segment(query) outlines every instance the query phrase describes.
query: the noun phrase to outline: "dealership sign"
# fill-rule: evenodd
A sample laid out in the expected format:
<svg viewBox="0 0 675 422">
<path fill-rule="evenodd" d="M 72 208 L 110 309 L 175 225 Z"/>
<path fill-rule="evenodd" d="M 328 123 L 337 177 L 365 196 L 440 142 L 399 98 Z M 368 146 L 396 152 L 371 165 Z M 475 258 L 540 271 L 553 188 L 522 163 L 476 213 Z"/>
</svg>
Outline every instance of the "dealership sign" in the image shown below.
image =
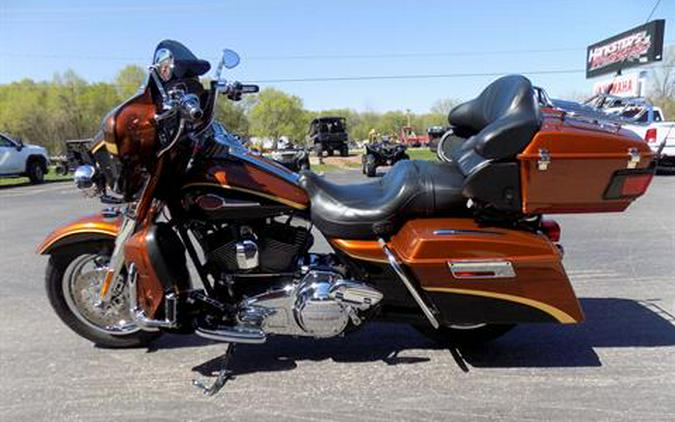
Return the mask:
<svg viewBox="0 0 675 422">
<path fill-rule="evenodd" d="M 586 77 L 588 78 L 614 72 L 631 67 L 642 65 L 661 60 L 662 56 L 665 20 L 655 20 L 589 46 L 587 50 Z"/>
<path fill-rule="evenodd" d="M 618 76 L 611 79 L 604 80 L 597 82 L 593 85 L 593 95 L 602 94 L 608 94 L 623 97 L 637 97 L 642 95 L 642 89 L 644 82 L 644 72 L 630 74 Z"/>
</svg>

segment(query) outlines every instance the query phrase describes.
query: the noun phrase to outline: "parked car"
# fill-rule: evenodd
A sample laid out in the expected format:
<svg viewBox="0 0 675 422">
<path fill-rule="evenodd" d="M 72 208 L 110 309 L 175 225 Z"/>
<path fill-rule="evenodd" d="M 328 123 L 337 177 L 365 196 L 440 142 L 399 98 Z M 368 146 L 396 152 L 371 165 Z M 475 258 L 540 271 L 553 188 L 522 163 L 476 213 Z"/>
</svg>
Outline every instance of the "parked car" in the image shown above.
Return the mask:
<svg viewBox="0 0 675 422">
<path fill-rule="evenodd" d="M 675 167 L 675 122 L 671 121 L 667 121 L 662 109 L 652 104 L 647 100 L 642 98 L 630 98 L 623 101 L 615 106 L 606 108 L 606 113 L 618 116 L 624 121 L 621 126 L 634 132 L 647 142 L 652 150 L 656 154 L 660 154 L 659 165 Z"/>
<path fill-rule="evenodd" d="M 346 121 L 344 117 L 322 117 L 314 119 L 310 124 L 309 137 L 309 142 L 318 157 L 322 156 L 324 151 L 331 157 L 337 151 L 344 157 L 348 156 L 348 135 L 346 127 Z"/>
<path fill-rule="evenodd" d="M 48 172 L 49 157 L 46 149 L 40 146 L 34 145 L 24 144 L 20 138 L 13 139 L 5 134 L 0 134 L 0 177 L 13 176 L 27 176 L 33 184 L 43 183 L 45 174 Z"/>
<path fill-rule="evenodd" d="M 406 152 L 407 146 L 402 144 L 394 143 L 391 142 L 386 138 L 378 142 L 366 145 L 364 154 L 362 157 L 362 172 L 369 177 L 374 177 L 376 174 L 376 169 L 380 166 L 393 165 L 399 161 L 409 159 L 408 155 Z"/>
</svg>

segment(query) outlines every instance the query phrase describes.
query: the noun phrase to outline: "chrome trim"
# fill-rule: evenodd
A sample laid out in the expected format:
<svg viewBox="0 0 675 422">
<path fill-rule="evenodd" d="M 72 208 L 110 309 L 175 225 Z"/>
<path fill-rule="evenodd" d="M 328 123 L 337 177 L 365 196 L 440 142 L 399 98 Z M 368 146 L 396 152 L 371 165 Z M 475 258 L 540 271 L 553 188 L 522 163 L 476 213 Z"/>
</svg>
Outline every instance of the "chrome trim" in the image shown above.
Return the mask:
<svg viewBox="0 0 675 422">
<path fill-rule="evenodd" d="M 160 328 L 172 328 L 176 327 L 177 315 L 177 298 L 174 293 L 170 293 L 165 296 L 165 314 L 166 316 L 164 320 L 156 320 L 148 318 L 138 304 L 137 289 L 137 282 L 138 274 L 133 263 L 129 267 L 128 271 L 129 275 L 129 298 L 130 316 L 139 328 L 145 331 L 156 331 Z"/>
<path fill-rule="evenodd" d="M 85 190 L 90 188 L 94 186 L 93 179 L 96 173 L 96 167 L 87 164 L 85 165 L 78 166 L 74 173 L 73 180 L 77 188 L 81 190 Z"/>
<path fill-rule="evenodd" d="M 490 279 L 513 278 L 517 275 L 516 274 L 512 264 L 510 261 L 468 261 L 464 262 L 448 262 L 448 266 L 453 277 L 459 279 Z M 493 273 L 490 275 L 470 275 L 466 276 L 459 274 L 463 272 L 486 273 Z"/>
<path fill-rule="evenodd" d="M 551 162 L 551 157 L 549 151 L 546 149 L 540 149 L 539 152 L 539 158 L 537 162 L 538 168 L 538 170 L 542 171 L 546 171 Z"/>
<path fill-rule="evenodd" d="M 459 230 L 451 229 L 440 229 L 433 231 L 434 235 L 442 236 L 451 235 L 503 235 L 503 233 L 492 231 L 477 230 L 467 229 L 457 229 Z"/>
<path fill-rule="evenodd" d="M 426 304 L 424 300 L 420 295 L 399 264 L 394 254 L 387 246 L 385 241 L 381 238 L 377 240 L 387 256 L 390 265 L 396 273 L 418 305 L 420 307 L 432 326 L 436 329 L 440 327 L 439 323 L 430 307 Z"/>
<path fill-rule="evenodd" d="M 235 252 L 238 269 L 245 270 L 253 269 L 259 266 L 259 258 L 258 245 L 253 240 L 244 240 L 235 244 Z"/>
<path fill-rule="evenodd" d="M 212 330 L 201 328 L 195 329 L 195 334 L 201 337 L 216 341 L 231 343 L 258 344 L 265 343 L 267 336 L 263 331 L 259 329 L 240 326 L 235 326 L 224 329 Z"/>
<path fill-rule="evenodd" d="M 628 151 L 629 158 L 627 164 L 627 169 L 635 169 L 639 163 L 641 159 L 640 154 L 637 148 L 630 148 Z"/>
<path fill-rule="evenodd" d="M 111 277 L 112 283 L 117 282 L 121 271 L 124 266 L 124 253 L 123 248 L 126 242 L 134 232 L 136 225 L 136 220 L 130 217 L 125 213 L 117 236 L 115 240 L 115 245 L 108 266 L 108 271 L 112 273 Z M 100 301 L 100 305 L 105 305 L 109 304 L 114 285 L 110 285 L 104 296 L 99 294 Z M 133 309 L 134 303 L 136 302 L 131 302 L 130 309 Z"/>
</svg>

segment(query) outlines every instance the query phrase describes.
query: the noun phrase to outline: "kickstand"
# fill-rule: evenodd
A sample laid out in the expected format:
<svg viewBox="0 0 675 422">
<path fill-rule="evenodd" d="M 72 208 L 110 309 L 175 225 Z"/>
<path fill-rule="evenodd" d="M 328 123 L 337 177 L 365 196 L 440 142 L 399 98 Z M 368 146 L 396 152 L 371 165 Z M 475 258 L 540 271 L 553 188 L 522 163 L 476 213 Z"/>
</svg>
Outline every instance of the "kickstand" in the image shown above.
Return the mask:
<svg viewBox="0 0 675 422">
<path fill-rule="evenodd" d="M 468 373 L 469 369 L 466 363 L 466 362 L 460 353 L 459 350 L 455 344 L 450 344 L 449 349 L 450 352 L 455 361 L 459 367 L 463 372 Z"/>
<path fill-rule="evenodd" d="M 212 396 L 219 392 L 223 388 L 227 381 L 233 378 L 233 372 L 228 368 L 229 362 L 235 350 L 235 343 L 230 343 L 226 351 L 222 356 L 222 366 L 215 381 L 209 386 L 207 386 L 202 382 L 198 380 L 193 380 L 193 385 L 202 391 L 203 394 L 207 396 Z"/>
</svg>

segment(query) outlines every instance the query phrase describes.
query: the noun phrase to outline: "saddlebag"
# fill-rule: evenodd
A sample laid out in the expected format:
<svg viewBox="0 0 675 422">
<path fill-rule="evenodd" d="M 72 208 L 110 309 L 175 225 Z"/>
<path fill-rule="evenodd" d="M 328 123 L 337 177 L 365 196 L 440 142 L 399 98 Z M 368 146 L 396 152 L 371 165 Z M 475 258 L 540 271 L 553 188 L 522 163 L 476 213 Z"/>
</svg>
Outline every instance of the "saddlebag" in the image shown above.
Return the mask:
<svg viewBox="0 0 675 422">
<path fill-rule="evenodd" d="M 577 323 L 583 320 L 583 314 L 561 262 L 561 251 L 543 234 L 497 227 L 481 227 L 471 219 L 456 218 L 412 219 L 391 239 L 389 246 L 415 277 L 441 314 L 445 324 L 470 323 L 505 323 L 546 322 Z"/>
</svg>

